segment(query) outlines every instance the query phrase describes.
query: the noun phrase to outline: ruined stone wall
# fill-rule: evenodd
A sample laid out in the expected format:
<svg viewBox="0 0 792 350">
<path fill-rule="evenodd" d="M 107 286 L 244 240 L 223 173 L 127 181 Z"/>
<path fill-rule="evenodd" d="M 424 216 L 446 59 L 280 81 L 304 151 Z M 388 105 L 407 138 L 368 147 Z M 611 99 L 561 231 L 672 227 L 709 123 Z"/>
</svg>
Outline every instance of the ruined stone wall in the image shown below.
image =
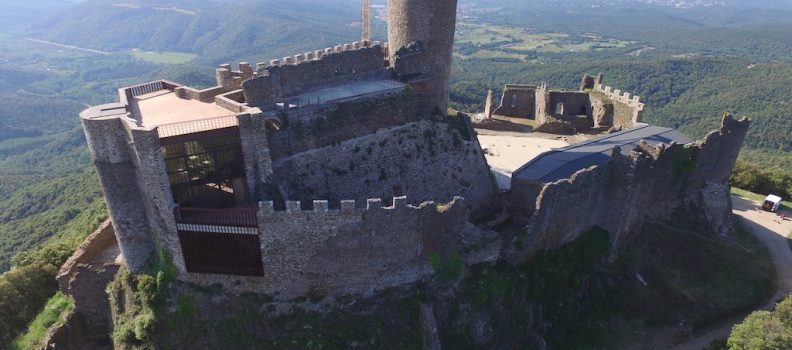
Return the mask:
<svg viewBox="0 0 792 350">
<path fill-rule="evenodd" d="M 271 132 L 268 137 L 272 159 L 276 160 L 313 149 L 335 144 L 373 133 L 380 129 L 401 125 L 417 120 L 414 95 L 408 93 L 397 93 L 391 95 L 345 102 L 337 104 L 322 105 L 309 108 L 303 108 L 289 111 L 285 116 L 285 127 L 280 130 Z"/>
<path fill-rule="evenodd" d="M 597 92 L 591 92 L 590 94 L 592 119 L 594 123 L 594 127 L 613 127 L 625 129 L 625 126 L 622 119 L 618 125 L 614 125 L 614 104 L 608 97 L 601 93 Z"/>
<path fill-rule="evenodd" d="M 549 114 L 564 116 L 590 115 L 590 101 L 588 92 L 568 91 L 551 91 L 549 93 L 549 103 L 548 101 Z M 561 113 L 556 110 L 559 103 L 563 105 Z"/>
<path fill-rule="evenodd" d="M 614 90 L 610 87 L 597 83 L 592 91 L 604 95 L 608 101 L 612 102 L 614 109 L 613 126 L 625 129 L 632 128 L 642 121 L 643 112 L 645 109 L 645 104 L 640 101 L 640 96 L 633 96 L 629 93 L 623 92 L 619 89 Z"/>
<path fill-rule="evenodd" d="M 90 235 L 80 245 L 72 256 L 61 267 L 56 278 L 58 281 L 59 289 L 64 292 L 68 291 L 69 282 L 76 272 L 78 264 L 88 264 L 92 262 L 97 255 L 107 248 L 117 243 L 114 230 L 110 218 L 104 222 Z"/>
<path fill-rule="evenodd" d="M 536 99 L 536 87 L 524 85 L 506 85 L 501 99 L 500 106 L 491 114 L 518 118 L 535 119 Z"/>
<path fill-rule="evenodd" d="M 257 70 L 256 77 L 242 83 L 245 99 L 250 106 L 259 107 L 264 111 L 270 110 L 275 101 L 280 101 L 285 98 L 357 82 L 390 77 L 391 72 L 384 68 L 384 51 L 381 46 L 377 45 L 372 47 L 341 49 L 325 53 L 320 57 L 309 60 L 282 62 L 278 61 L 271 65 Z"/>
<path fill-rule="evenodd" d="M 385 198 L 407 195 L 410 204 L 417 205 L 425 201 L 448 202 L 455 196 L 463 196 L 475 216 L 498 206 L 495 202 L 497 190 L 479 146 L 475 139 L 468 142 L 454 125 L 440 122 L 423 121 L 389 129 L 335 145 L 313 150 L 282 159 L 273 164 L 279 188 L 283 190 L 288 200 L 300 200 L 304 202 L 313 198 L 327 199 L 333 205 L 344 199 L 354 199 L 361 203 L 368 198 Z"/>
<path fill-rule="evenodd" d="M 507 203 L 509 212 L 517 217 L 517 221 L 523 223 L 527 222 L 527 218 L 531 217 L 536 209 L 535 205 L 530 205 L 530 198 L 534 198 L 534 202 L 539 196 L 544 187 L 544 183 L 534 180 L 517 178 L 515 177 L 511 179 L 511 187 L 508 194 L 509 202 Z"/>
<path fill-rule="evenodd" d="M 457 0 L 390 0 L 388 4 L 388 20 L 389 60 L 397 75 L 404 81 L 410 83 L 418 97 L 418 112 L 424 114 L 434 113 L 445 114 L 448 106 L 448 99 L 450 88 L 450 77 L 456 15 Z"/>
<path fill-rule="evenodd" d="M 253 77 L 254 76 L 254 72 L 249 62 L 241 62 L 239 65 L 239 71 L 233 71 L 229 64 L 220 65 L 218 69 L 216 69 L 216 76 L 217 86 L 222 87 L 226 91 L 230 91 L 240 89 L 242 85 L 242 82 Z"/>
<path fill-rule="evenodd" d="M 502 96 L 501 105 L 493 114 L 513 117 L 535 119 L 538 125 L 536 131 L 555 133 L 574 133 L 578 130 L 584 130 L 592 127 L 626 129 L 634 127 L 640 123 L 645 105 L 640 102 L 640 98 L 602 85 L 602 74 L 595 78 L 589 75 L 585 75 L 580 86 L 580 91 L 550 90 L 545 83 L 540 88 L 524 85 L 506 85 Z M 560 102 L 563 106 L 563 110 L 558 112 L 557 107 Z"/>
<path fill-rule="evenodd" d="M 611 160 L 599 166 L 579 171 L 569 179 L 547 184 L 537 198 L 526 197 L 522 199 L 523 206 L 536 206 L 535 212 L 528 223 L 528 245 L 510 252 L 512 262 L 523 261 L 538 251 L 555 249 L 573 240 L 581 233 L 594 226 L 598 226 L 608 231 L 615 246 L 647 220 L 667 220 L 675 209 L 690 202 L 703 203 L 710 216 L 720 216 L 720 220 L 714 220 L 712 230 L 730 231 L 730 224 L 719 211 L 731 212 L 727 185 L 728 179 L 751 120 L 744 119 L 738 122 L 727 116 L 720 131 L 712 132 L 702 141 L 685 145 L 678 144 L 651 146 L 642 144 L 628 156 L 622 155 L 620 150 L 615 149 Z"/>
<path fill-rule="evenodd" d="M 300 210 L 300 203 L 289 201 L 286 211 L 274 211 L 272 203 L 262 202 L 259 214 L 259 233 L 265 272 L 263 277 L 230 276 L 186 273 L 179 278 L 201 285 L 222 284 L 227 290 L 239 292 L 248 291 L 272 295 L 279 299 L 289 299 L 302 295 L 329 295 L 366 294 L 390 287 L 413 282 L 434 273 L 429 263 L 429 253 L 438 253 L 444 262 L 454 253 L 460 253 L 464 244 L 463 237 L 470 237 L 481 232 L 466 221 L 467 210 L 463 200 L 459 198 L 444 206 L 426 203 L 418 207 L 408 206 L 406 198 L 393 198 L 393 206 L 383 208 L 379 199 L 364 202 L 365 208 L 357 208 L 354 201 L 345 201 L 339 210 L 330 210 L 326 201 L 315 201 L 311 211 Z"/>
</svg>

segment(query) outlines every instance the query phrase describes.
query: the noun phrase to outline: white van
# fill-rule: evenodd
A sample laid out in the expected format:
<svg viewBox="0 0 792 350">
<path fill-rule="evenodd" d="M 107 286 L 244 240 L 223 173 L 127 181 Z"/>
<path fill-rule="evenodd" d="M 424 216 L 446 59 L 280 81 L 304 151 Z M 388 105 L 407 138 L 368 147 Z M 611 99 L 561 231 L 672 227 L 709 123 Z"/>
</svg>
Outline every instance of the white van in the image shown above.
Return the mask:
<svg viewBox="0 0 792 350">
<path fill-rule="evenodd" d="M 783 200 L 779 197 L 771 194 L 767 196 L 762 205 L 762 209 L 766 211 L 775 212 L 776 212 L 782 201 Z"/>
</svg>

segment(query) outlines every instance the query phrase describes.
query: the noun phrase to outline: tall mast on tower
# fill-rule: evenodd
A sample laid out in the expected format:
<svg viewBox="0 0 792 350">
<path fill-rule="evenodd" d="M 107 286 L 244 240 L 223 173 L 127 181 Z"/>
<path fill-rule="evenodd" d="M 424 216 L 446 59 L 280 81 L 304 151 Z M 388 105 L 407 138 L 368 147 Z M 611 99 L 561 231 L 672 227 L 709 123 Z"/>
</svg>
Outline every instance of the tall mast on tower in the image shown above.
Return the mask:
<svg viewBox="0 0 792 350">
<path fill-rule="evenodd" d="M 361 42 L 370 41 L 371 37 L 371 0 L 362 0 L 362 10 L 361 33 Z"/>
</svg>

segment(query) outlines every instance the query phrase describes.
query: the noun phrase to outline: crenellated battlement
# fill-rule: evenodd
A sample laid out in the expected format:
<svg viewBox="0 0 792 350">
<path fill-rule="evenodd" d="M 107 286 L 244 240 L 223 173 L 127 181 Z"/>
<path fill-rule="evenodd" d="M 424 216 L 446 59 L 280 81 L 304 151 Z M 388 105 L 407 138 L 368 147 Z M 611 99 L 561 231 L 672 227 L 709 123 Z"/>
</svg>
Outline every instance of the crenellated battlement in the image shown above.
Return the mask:
<svg viewBox="0 0 792 350">
<path fill-rule="evenodd" d="M 338 53 L 369 48 L 373 48 L 381 45 L 381 41 L 375 41 L 372 43 L 368 41 L 363 41 L 361 42 L 355 42 L 348 44 L 342 44 L 311 52 L 307 52 L 300 54 L 296 54 L 292 56 L 283 57 L 282 59 L 273 59 L 268 62 L 260 62 L 256 64 L 256 71 L 252 74 L 255 76 L 266 75 L 267 69 L 269 67 L 280 67 L 286 65 L 296 65 L 309 62 L 321 60 L 327 56 Z"/>
<path fill-rule="evenodd" d="M 645 109 L 645 104 L 641 102 L 639 96 L 631 96 L 631 94 L 627 92 L 623 92 L 618 89 L 614 89 L 609 86 L 603 86 L 603 84 L 598 83 L 594 85 L 594 91 L 596 91 L 605 94 L 609 98 L 615 101 L 621 102 L 633 107 L 635 107 L 642 111 Z"/>
<path fill-rule="evenodd" d="M 389 210 L 408 207 L 407 196 L 400 196 L 398 197 L 392 197 L 393 205 L 387 207 L 383 207 L 382 199 L 378 198 L 371 198 L 367 200 L 365 208 L 358 208 L 355 200 L 340 200 L 340 209 L 330 209 L 329 201 L 325 200 L 313 200 L 313 210 L 302 210 L 301 201 L 285 201 L 285 210 L 276 210 L 273 201 L 265 201 L 259 202 L 259 212 L 263 215 L 282 215 L 305 214 L 350 214 L 361 213 L 365 211 L 382 209 Z"/>
<path fill-rule="evenodd" d="M 303 104 L 289 99 L 324 90 L 332 89 L 361 82 L 368 82 L 389 79 L 391 75 L 385 64 L 386 51 L 380 43 L 355 42 L 351 44 L 338 45 L 334 48 L 328 48 L 273 60 L 268 63 L 258 63 L 253 78 L 242 82 L 245 100 L 250 106 L 257 107 L 264 111 L 274 110 L 279 103 L 285 110 L 292 105 L 298 106 Z M 317 95 L 308 98 L 317 99 Z"/>
<path fill-rule="evenodd" d="M 216 76 L 217 86 L 222 86 L 227 91 L 237 90 L 241 88 L 242 82 L 253 77 L 254 76 L 254 72 L 249 62 L 239 62 L 239 71 L 232 71 L 230 64 L 221 64 L 216 70 Z"/>
</svg>

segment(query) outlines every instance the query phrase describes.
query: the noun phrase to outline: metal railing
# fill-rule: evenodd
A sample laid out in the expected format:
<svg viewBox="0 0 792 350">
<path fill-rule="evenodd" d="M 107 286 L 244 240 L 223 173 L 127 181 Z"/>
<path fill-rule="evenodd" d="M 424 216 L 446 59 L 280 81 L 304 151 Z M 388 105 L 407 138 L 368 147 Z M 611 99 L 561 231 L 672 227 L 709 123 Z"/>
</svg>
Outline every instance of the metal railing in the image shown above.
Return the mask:
<svg viewBox="0 0 792 350">
<path fill-rule="evenodd" d="M 186 208 L 176 207 L 174 213 L 177 224 L 200 225 L 240 227 L 258 228 L 257 210 L 219 209 L 195 208 Z"/>
<path fill-rule="evenodd" d="M 199 273 L 229 275 L 264 276 L 263 263 L 259 235 L 247 235 L 186 231 L 179 230 L 179 237 L 187 272 Z"/>
<path fill-rule="evenodd" d="M 158 126 L 158 132 L 159 138 L 163 138 L 200 132 L 238 126 L 238 121 L 235 115 L 221 117 L 204 119 L 179 123 L 166 124 Z"/>
</svg>

